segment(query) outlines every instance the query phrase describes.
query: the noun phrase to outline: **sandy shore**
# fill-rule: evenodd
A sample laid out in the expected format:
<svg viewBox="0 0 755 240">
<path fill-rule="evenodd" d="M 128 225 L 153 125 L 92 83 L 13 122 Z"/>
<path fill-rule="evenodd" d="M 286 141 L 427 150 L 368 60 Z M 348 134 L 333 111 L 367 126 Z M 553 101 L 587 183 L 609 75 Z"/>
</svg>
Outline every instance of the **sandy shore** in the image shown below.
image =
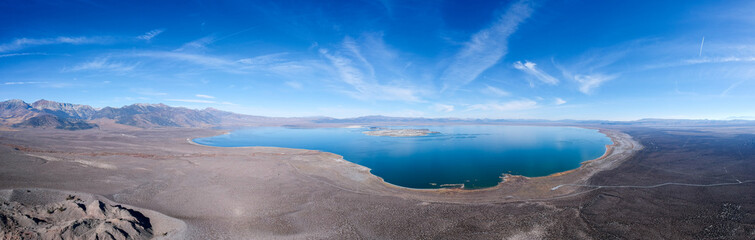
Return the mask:
<svg viewBox="0 0 755 240">
<path fill-rule="evenodd" d="M 477 238 L 531 237 L 544 236 L 563 212 L 554 210 L 548 199 L 559 199 L 581 193 L 578 187 L 566 186 L 554 189 L 557 185 L 585 183 L 593 174 L 616 167 L 642 147 L 628 135 L 617 131 L 601 130 L 615 142 L 605 156 L 585 163 L 578 169 L 561 174 L 535 178 L 508 175 L 497 187 L 477 190 L 444 189 L 426 190 L 404 188 L 389 184 L 370 173 L 368 168 L 344 160 L 337 154 L 306 150 L 263 147 L 224 148 L 197 145 L 187 139 L 223 134 L 221 130 L 187 129 L 158 129 L 154 130 L 88 130 L 82 131 L 30 130 L 7 132 L 0 136 L 0 188 L 41 188 L 83 192 L 102 196 L 114 202 L 155 211 L 180 220 L 186 224 L 185 236 L 190 239 L 225 238 L 287 239 L 328 238 L 333 239 L 385 238 L 392 239 L 449 237 L 474 233 Z M 465 224 L 484 230 L 459 230 Z M 530 224 L 523 227 L 510 221 Z M 503 216 L 494 212 L 507 212 Z"/>
</svg>

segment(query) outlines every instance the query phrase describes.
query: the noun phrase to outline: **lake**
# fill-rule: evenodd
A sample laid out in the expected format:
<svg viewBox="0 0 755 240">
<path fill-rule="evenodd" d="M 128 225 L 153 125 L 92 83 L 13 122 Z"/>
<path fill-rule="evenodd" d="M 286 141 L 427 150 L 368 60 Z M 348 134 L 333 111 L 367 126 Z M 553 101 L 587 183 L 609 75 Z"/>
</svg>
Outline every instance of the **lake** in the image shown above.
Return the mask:
<svg viewBox="0 0 755 240">
<path fill-rule="evenodd" d="M 544 176 L 578 168 L 581 162 L 598 158 L 606 152 L 605 146 L 612 143 L 608 137 L 596 130 L 570 127 L 463 125 L 459 126 L 416 126 L 386 127 L 391 129 L 420 128 L 438 132 L 426 136 L 404 137 L 371 136 L 362 134 L 370 128 L 299 128 L 265 127 L 236 130 L 228 134 L 193 140 L 202 145 L 225 147 L 263 146 L 318 150 L 342 155 L 345 160 L 370 168 L 371 173 L 382 178 L 387 182 L 399 186 L 413 188 L 439 188 L 448 184 L 464 184 L 464 188 L 472 189 L 496 186 L 501 181 L 500 177 L 505 173 L 530 177 Z"/>
</svg>

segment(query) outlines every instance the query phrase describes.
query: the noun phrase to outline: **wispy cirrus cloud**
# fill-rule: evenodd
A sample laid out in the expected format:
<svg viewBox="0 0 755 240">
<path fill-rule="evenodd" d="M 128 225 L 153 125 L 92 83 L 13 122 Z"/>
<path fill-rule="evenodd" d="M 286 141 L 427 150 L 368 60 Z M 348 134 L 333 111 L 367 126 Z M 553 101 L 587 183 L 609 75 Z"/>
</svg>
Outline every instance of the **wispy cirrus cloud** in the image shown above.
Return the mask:
<svg viewBox="0 0 755 240">
<path fill-rule="evenodd" d="M 193 103 L 212 104 L 232 105 L 236 105 L 234 103 L 228 102 L 220 102 L 211 100 L 199 99 L 166 99 L 164 100 L 174 102 Z"/>
<path fill-rule="evenodd" d="M 175 50 L 179 52 L 184 51 L 206 50 L 207 45 L 212 44 L 215 40 L 216 39 L 212 36 L 208 36 L 186 43 L 179 48 Z"/>
<path fill-rule="evenodd" d="M 535 63 L 525 60 L 525 62 L 518 61 L 513 64 L 513 67 L 526 73 L 534 77 L 544 83 L 552 85 L 557 85 L 560 81 L 537 67 Z M 531 86 L 534 85 L 531 81 L 530 83 Z"/>
<path fill-rule="evenodd" d="M 554 99 L 554 104 L 557 105 L 562 105 L 568 102 L 566 101 L 561 98 L 558 98 L 558 97 Z"/>
<path fill-rule="evenodd" d="M 598 87 L 605 82 L 616 78 L 618 76 L 616 75 L 590 74 L 592 75 L 574 75 L 574 79 L 579 85 L 579 91 L 583 93 L 588 95 L 592 93 Z"/>
<path fill-rule="evenodd" d="M 353 38 L 347 37 L 346 37 L 343 42 L 342 44 L 344 48 L 348 50 L 353 57 L 355 59 L 362 64 L 367 71 L 367 74 L 371 76 L 375 76 L 375 71 L 373 65 L 363 56 L 356 43 Z"/>
<path fill-rule="evenodd" d="M 14 82 L 5 82 L 2 84 L 7 85 L 20 85 L 37 84 L 46 84 L 49 82 L 45 82 L 29 81 L 24 82 L 18 81 Z"/>
<path fill-rule="evenodd" d="M 143 57 L 168 60 L 173 61 L 187 62 L 204 67 L 216 69 L 232 73 L 244 73 L 241 66 L 235 61 L 228 59 L 205 54 L 188 53 L 172 51 L 144 51 L 135 53 L 129 55 L 129 57 Z"/>
<path fill-rule="evenodd" d="M 560 69 L 563 78 L 577 83 L 577 90 L 587 95 L 591 95 L 597 89 L 606 82 L 615 79 L 623 73 L 627 72 L 626 67 L 616 68 L 617 63 L 620 63 L 626 59 L 633 56 L 629 54 L 634 52 L 631 50 L 645 52 L 647 47 L 642 47 L 654 41 L 644 39 L 640 39 L 617 45 L 612 47 L 590 50 L 578 56 L 571 60 L 567 67 L 552 61 L 556 68 Z M 615 72 L 612 74 L 606 74 L 606 72 Z"/>
<path fill-rule="evenodd" d="M 193 103 L 216 103 L 216 101 L 207 100 L 197 99 L 165 99 L 168 101 L 178 102 Z"/>
<path fill-rule="evenodd" d="M 209 99 L 214 99 L 215 97 L 213 96 L 201 94 L 196 94 L 195 96 L 200 98 Z"/>
<path fill-rule="evenodd" d="M 1 84 L 0 85 L 14 86 L 31 85 L 38 87 L 45 88 L 64 88 L 74 86 L 74 84 L 69 83 L 65 82 L 45 81 L 14 81 L 10 82 L 5 82 Z"/>
<path fill-rule="evenodd" d="M 349 85 L 351 89 L 344 92 L 357 99 L 370 100 L 394 100 L 401 101 L 418 102 L 422 101 L 417 92 L 415 87 L 407 85 L 407 83 L 396 81 L 387 84 L 381 83 L 375 75 L 375 71 L 373 65 L 363 56 L 359 47 L 355 45 L 350 38 L 346 38 L 339 51 L 332 52 L 323 48 L 320 49 L 320 54 L 329 60 L 340 80 Z"/>
<path fill-rule="evenodd" d="M 288 56 L 292 54 L 286 52 L 256 56 L 249 58 L 245 58 L 237 60 L 236 63 L 240 64 L 238 68 L 246 71 L 274 73 L 274 74 L 291 78 L 297 78 L 301 77 L 300 74 L 309 74 L 318 69 L 322 69 L 325 64 L 321 62 L 295 56 Z"/>
<path fill-rule="evenodd" d="M 271 64 L 283 62 L 285 61 L 285 57 L 288 53 L 284 52 L 282 53 L 277 53 L 258 56 L 253 57 L 249 58 L 245 58 L 237 60 L 237 62 L 243 64 L 253 66 L 258 66 Z"/>
<path fill-rule="evenodd" d="M 164 96 L 168 95 L 167 93 L 154 90 L 155 89 L 147 88 L 142 88 L 140 89 L 131 89 L 132 91 L 140 95 L 151 96 Z"/>
<path fill-rule="evenodd" d="M 126 72 L 131 71 L 139 64 L 128 64 L 116 62 L 111 61 L 109 58 L 99 58 L 88 62 L 85 62 L 70 68 L 64 68 L 63 72 L 91 71 L 103 71 L 122 72 Z"/>
<path fill-rule="evenodd" d="M 105 44 L 111 42 L 109 38 L 101 37 L 74 37 L 60 36 L 62 37 L 50 38 L 18 38 L 8 43 L 0 44 L 0 52 L 6 52 L 19 50 L 24 49 L 29 47 L 46 45 L 65 44 L 77 45 L 84 44 Z"/>
<path fill-rule="evenodd" d="M 303 85 L 301 83 L 294 81 L 286 81 L 285 84 L 290 87 L 296 89 L 302 89 Z"/>
<path fill-rule="evenodd" d="M 692 70 L 709 74 L 722 69 L 715 69 L 713 65 L 720 65 L 729 64 L 724 73 L 731 77 L 741 79 L 747 79 L 751 68 L 745 64 L 755 62 L 755 45 L 748 43 L 717 43 L 706 38 L 704 52 L 699 52 L 703 42 L 698 39 L 694 41 L 686 39 L 638 39 L 603 48 L 593 49 L 585 52 L 572 59 L 565 66 L 554 63 L 561 71 L 564 78 L 577 82 L 578 90 L 583 93 L 588 95 L 593 93 L 607 82 L 620 76 L 630 78 L 634 75 L 649 71 L 665 72 L 674 67 L 676 72 L 686 72 Z M 699 56 L 690 58 L 690 49 L 694 49 L 693 54 Z M 738 85 L 732 84 L 726 89 L 735 89 Z M 729 91 L 724 90 L 719 96 L 725 96 Z M 675 92 L 680 93 L 677 86 Z"/>
<path fill-rule="evenodd" d="M 642 71 L 662 69 L 668 68 L 679 67 L 684 67 L 692 65 L 707 64 L 741 63 L 755 62 L 755 56 L 725 56 L 721 57 L 705 57 L 690 59 L 679 60 L 664 62 L 647 64 L 636 69 L 636 71 Z"/>
<path fill-rule="evenodd" d="M 749 79 L 745 79 L 735 82 L 732 84 L 727 88 L 723 91 L 721 92 L 720 96 L 722 97 L 727 96 L 729 92 L 736 88 L 741 84 L 747 81 Z"/>
<path fill-rule="evenodd" d="M 257 72 L 271 73 L 282 76 L 294 77 L 304 73 L 311 73 L 315 69 L 319 69 L 323 68 L 323 63 L 305 59 L 298 59 L 294 60 L 285 57 L 289 53 L 277 53 L 246 58 L 238 59 L 233 59 L 229 57 L 200 53 L 173 51 L 144 51 L 129 54 L 125 57 L 142 58 L 142 57 L 165 60 L 168 64 L 172 61 L 190 63 L 201 67 L 218 70 L 229 73 L 238 74 L 247 74 Z"/>
<path fill-rule="evenodd" d="M 508 37 L 516 31 L 519 25 L 527 19 L 533 11 L 532 3 L 526 0 L 522 0 L 514 3 L 489 27 L 480 31 L 473 35 L 469 41 L 465 43 L 463 48 L 454 56 L 449 66 L 441 75 L 440 80 L 443 85 L 441 92 L 448 90 L 454 90 L 471 82 L 477 78 L 483 72 L 496 64 L 507 52 Z"/>
<path fill-rule="evenodd" d="M 482 93 L 499 97 L 503 97 L 511 95 L 510 94 L 510 93 L 506 91 L 499 88 L 494 87 L 489 85 L 486 85 L 486 87 L 482 89 Z"/>
<path fill-rule="evenodd" d="M 688 64 L 696 64 L 710 63 L 714 63 L 747 62 L 755 62 L 755 57 L 751 56 L 747 57 L 727 56 L 729 57 L 716 57 L 708 58 L 690 59 L 683 61 L 683 63 Z"/>
<path fill-rule="evenodd" d="M 474 104 L 467 107 L 467 111 L 481 110 L 482 111 L 517 111 L 538 108 L 538 102 L 528 99 L 522 99 L 520 100 L 516 100 L 504 102 L 494 102 L 482 104 Z"/>
<path fill-rule="evenodd" d="M 23 56 L 41 55 L 48 55 L 45 53 L 41 53 L 35 52 L 33 53 L 16 53 L 4 54 L 0 54 L 0 58 L 10 57 Z"/>
<path fill-rule="evenodd" d="M 451 112 L 455 110 L 455 107 L 452 105 L 436 103 L 430 107 L 435 111 L 440 112 L 444 112 L 446 113 Z"/>
<path fill-rule="evenodd" d="M 162 29 L 154 29 L 142 35 L 138 36 L 137 37 L 137 38 L 142 40 L 149 41 L 166 30 Z"/>
</svg>

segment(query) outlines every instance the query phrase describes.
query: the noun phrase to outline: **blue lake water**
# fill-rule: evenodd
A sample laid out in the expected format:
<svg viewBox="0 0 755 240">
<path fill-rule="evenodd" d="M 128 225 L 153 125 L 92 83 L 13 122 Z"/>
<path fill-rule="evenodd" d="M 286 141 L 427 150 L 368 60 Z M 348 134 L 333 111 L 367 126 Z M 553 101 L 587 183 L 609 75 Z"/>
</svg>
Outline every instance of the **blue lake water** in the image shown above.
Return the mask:
<svg viewBox="0 0 755 240">
<path fill-rule="evenodd" d="M 482 125 L 468 126 L 432 126 L 388 127 L 392 129 L 413 128 L 421 128 L 439 132 L 428 136 L 404 137 L 370 136 L 362 133 L 368 128 L 323 128 L 305 129 L 274 127 L 252 128 L 237 130 L 228 134 L 205 138 L 193 139 L 196 143 L 212 146 L 228 147 L 251 146 L 266 146 L 318 150 L 342 155 L 344 159 L 370 168 L 372 174 L 383 178 L 386 182 L 400 186 L 414 188 L 438 188 L 445 184 L 464 184 L 464 188 L 483 188 L 497 185 L 502 174 L 506 173 L 531 177 L 544 176 L 578 168 L 581 162 L 602 156 L 606 150 L 605 145 L 611 144 L 610 139 L 596 130 L 567 127 L 497 126 Z"/>
</svg>

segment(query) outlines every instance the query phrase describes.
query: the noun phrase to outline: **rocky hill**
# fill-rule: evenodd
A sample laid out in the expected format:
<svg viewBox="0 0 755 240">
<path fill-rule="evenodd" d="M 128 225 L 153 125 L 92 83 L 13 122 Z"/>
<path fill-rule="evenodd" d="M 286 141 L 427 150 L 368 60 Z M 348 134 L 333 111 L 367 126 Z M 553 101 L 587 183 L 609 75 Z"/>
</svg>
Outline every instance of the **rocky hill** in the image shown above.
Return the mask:
<svg viewBox="0 0 755 240">
<path fill-rule="evenodd" d="M 63 201 L 41 205 L 30 206 L 16 202 L 0 202 L 0 216 L 4 219 L 0 223 L 0 238 L 5 239 L 42 239 L 151 239 L 153 235 L 152 227 L 149 219 L 139 212 L 124 207 L 120 205 L 109 205 L 97 200 L 87 202 L 72 195 Z"/>
<path fill-rule="evenodd" d="M 78 192 L 63 191 L 48 189 L 28 188 L 30 189 L 0 189 L 0 239 L 167 239 L 185 239 L 185 223 L 180 220 L 169 217 L 157 212 L 116 203 L 102 196 Z"/>
<path fill-rule="evenodd" d="M 37 114 L 30 105 L 21 100 L 15 99 L 2 102 L 0 102 L 0 122 L 4 125 L 10 125 L 19 123 L 29 118 L 33 117 Z"/>
</svg>

